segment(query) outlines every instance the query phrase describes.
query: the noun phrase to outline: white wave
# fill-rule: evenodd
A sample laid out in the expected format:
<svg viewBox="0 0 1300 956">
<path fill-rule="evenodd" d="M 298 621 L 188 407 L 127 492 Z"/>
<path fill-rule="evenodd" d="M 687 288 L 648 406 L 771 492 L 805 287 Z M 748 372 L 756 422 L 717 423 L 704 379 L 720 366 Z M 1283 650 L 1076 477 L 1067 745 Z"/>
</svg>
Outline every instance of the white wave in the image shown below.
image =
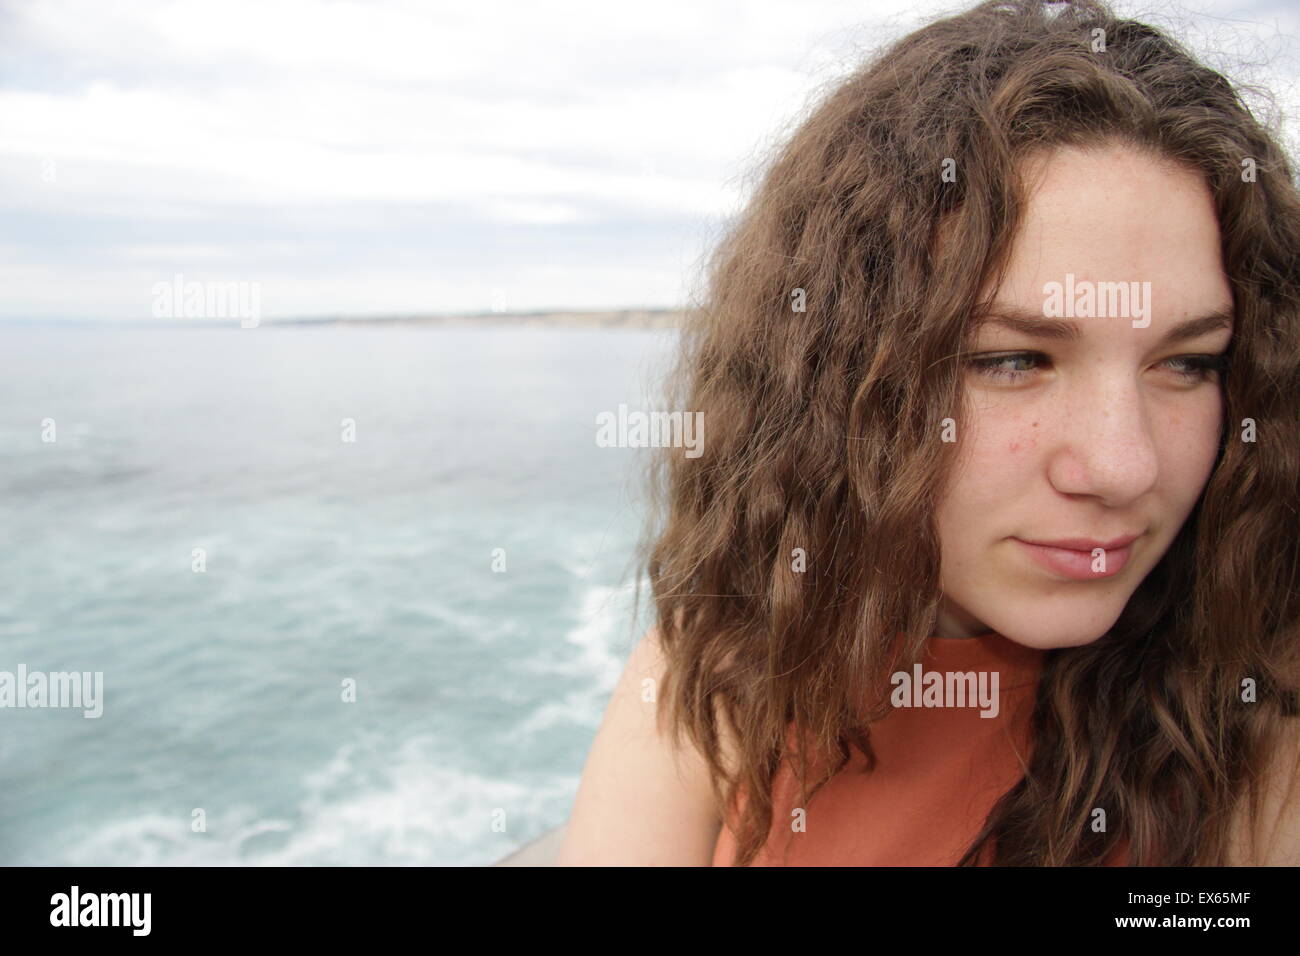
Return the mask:
<svg viewBox="0 0 1300 956">
<path fill-rule="evenodd" d="M 592 586 L 585 590 L 579 602 L 576 624 L 564 634 L 565 641 L 579 649 L 576 656 L 558 659 L 550 655 L 532 662 L 532 669 L 542 672 L 559 673 L 582 680 L 582 688 L 545 703 L 527 717 L 517 728 L 518 733 L 528 736 L 558 725 L 594 726 L 598 722 L 605 701 L 616 684 L 625 664 L 626 654 L 615 649 L 625 643 L 631 601 L 621 588 L 608 586 Z"/>
<path fill-rule="evenodd" d="M 564 774 L 525 781 L 500 779 L 437 764 L 428 739 L 412 739 L 385 758 L 368 745 L 344 744 L 326 766 L 304 778 L 305 796 L 292 820 L 260 816 L 243 806 L 208 814 L 206 833 L 191 833 L 188 816 L 169 817 L 155 812 L 119 820 L 83 834 L 59 853 L 61 865 L 161 866 L 314 865 L 484 865 L 497 861 L 562 820 L 574 793 L 575 779 Z"/>
<path fill-rule="evenodd" d="M 630 606 L 621 588 L 606 586 L 592 586 L 585 591 L 580 601 L 576 625 L 565 634 L 565 640 L 580 649 L 577 666 L 582 672 L 590 675 L 605 694 L 613 688 L 624 665 L 623 657 L 613 651 L 615 639 L 626 624 Z"/>
</svg>

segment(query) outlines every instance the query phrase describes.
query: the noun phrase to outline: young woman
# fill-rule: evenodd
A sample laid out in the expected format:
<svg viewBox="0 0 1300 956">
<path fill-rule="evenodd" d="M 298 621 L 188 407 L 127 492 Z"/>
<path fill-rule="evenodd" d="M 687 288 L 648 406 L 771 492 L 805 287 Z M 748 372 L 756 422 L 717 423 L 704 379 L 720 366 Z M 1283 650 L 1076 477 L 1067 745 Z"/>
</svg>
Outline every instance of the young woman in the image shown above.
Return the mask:
<svg viewBox="0 0 1300 956">
<path fill-rule="evenodd" d="M 562 864 L 1300 864 L 1300 200 L 1286 155 L 1224 80 L 1154 28 L 1115 17 L 1100 3 L 986 2 L 907 36 L 832 92 L 775 157 L 745 214 L 719 249 L 685 335 L 673 407 L 705 414 L 703 456 L 664 455 L 665 516 L 647 551 L 657 625 L 635 649 L 592 748 L 558 861 Z"/>
</svg>

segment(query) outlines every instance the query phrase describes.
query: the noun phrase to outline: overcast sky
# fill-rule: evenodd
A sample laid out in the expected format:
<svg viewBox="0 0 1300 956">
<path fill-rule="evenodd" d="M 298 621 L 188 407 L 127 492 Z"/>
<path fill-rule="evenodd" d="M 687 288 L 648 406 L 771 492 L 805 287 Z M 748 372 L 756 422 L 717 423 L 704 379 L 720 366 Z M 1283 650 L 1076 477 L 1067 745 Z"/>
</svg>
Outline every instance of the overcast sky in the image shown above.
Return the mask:
<svg viewBox="0 0 1300 956">
<path fill-rule="evenodd" d="M 865 52 L 965 3 L 924 0 L 709 2 L 381 2 L 36 2 L 0 4 L 0 318 L 148 319 L 153 284 L 181 273 L 186 280 L 258 282 L 263 317 L 534 309 L 675 306 L 683 301 L 706 247 L 743 200 L 753 165 L 826 84 L 850 71 Z M 1172 27 L 1215 66 L 1274 89 L 1286 115 L 1299 117 L 1300 15 L 1293 1 L 1153 3 L 1117 3 L 1118 11 Z"/>
</svg>

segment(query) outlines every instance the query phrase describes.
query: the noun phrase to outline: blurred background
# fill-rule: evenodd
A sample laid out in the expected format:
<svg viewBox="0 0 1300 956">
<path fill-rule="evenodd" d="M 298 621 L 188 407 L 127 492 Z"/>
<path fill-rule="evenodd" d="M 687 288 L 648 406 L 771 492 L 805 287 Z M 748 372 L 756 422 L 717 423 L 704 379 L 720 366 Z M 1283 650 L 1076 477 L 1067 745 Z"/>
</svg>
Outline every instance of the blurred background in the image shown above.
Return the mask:
<svg viewBox="0 0 1300 956">
<path fill-rule="evenodd" d="M 103 672 L 103 716 L 67 709 L 0 708 L 0 864 L 490 864 L 563 823 L 610 690 L 649 617 L 633 614 L 634 550 L 646 513 L 642 482 L 647 450 L 596 444 L 598 414 L 657 409 L 679 309 L 697 292 L 702 258 L 742 207 L 760 163 L 822 93 L 875 49 L 962 3 L 872 2 L 448 3 L 144 2 L 7 2 L 0 12 L 0 670 Z M 1298 8 L 1284 0 L 1115 7 L 1171 29 L 1213 66 L 1275 95 L 1248 100 L 1295 151 Z"/>
</svg>

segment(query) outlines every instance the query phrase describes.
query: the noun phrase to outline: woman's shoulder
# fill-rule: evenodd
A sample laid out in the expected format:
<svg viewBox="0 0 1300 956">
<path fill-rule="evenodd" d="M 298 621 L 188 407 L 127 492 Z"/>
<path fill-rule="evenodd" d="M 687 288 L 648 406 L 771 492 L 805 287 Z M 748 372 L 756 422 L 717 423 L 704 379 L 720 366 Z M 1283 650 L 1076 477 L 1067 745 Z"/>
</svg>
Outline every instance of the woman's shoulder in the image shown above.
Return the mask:
<svg viewBox="0 0 1300 956">
<path fill-rule="evenodd" d="M 709 865 L 722 822 L 715 804 L 708 762 L 689 739 L 680 739 L 672 727 L 659 720 L 663 683 L 669 662 L 654 627 L 635 646 L 614 689 L 585 764 L 563 841 L 556 858 L 557 865 Z"/>
<path fill-rule="evenodd" d="M 1263 792 L 1258 826 L 1253 834 L 1249 830 L 1248 806 L 1244 800 L 1239 810 L 1229 852 L 1229 864 L 1236 865 L 1300 866 L 1300 717 L 1285 719 L 1262 773 L 1261 782 Z"/>
</svg>

